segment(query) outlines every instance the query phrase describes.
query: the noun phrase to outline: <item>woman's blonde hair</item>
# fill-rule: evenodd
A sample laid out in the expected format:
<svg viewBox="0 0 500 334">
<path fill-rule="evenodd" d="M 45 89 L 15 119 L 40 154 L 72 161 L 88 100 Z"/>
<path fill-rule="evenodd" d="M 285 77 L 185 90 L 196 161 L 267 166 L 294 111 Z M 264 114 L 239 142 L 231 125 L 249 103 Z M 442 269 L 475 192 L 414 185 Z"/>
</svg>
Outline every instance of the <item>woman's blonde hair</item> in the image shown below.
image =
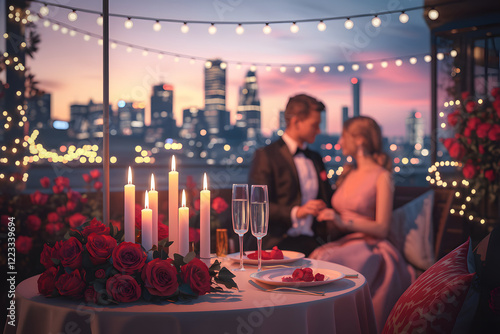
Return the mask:
<svg viewBox="0 0 500 334">
<path fill-rule="evenodd" d="M 381 129 L 377 122 L 371 118 L 366 116 L 358 116 L 348 119 L 343 126 L 343 132 L 348 132 L 351 136 L 363 139 L 362 140 L 362 145 L 365 153 L 373 158 L 375 162 L 389 171 L 392 171 L 392 162 L 390 158 L 382 149 L 382 136 Z M 352 168 L 352 164 L 344 165 L 344 170 L 337 182 L 337 186 L 343 181 Z"/>
</svg>

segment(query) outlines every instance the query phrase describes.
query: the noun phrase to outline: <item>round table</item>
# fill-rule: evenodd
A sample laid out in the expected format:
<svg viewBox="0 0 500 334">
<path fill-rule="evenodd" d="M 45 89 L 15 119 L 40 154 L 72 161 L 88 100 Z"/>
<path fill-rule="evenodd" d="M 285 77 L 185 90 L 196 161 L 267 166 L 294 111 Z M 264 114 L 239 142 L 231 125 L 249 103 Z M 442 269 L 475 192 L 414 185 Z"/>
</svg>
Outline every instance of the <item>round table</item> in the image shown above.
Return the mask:
<svg viewBox="0 0 500 334">
<path fill-rule="evenodd" d="M 245 272 L 233 272 L 240 291 L 230 290 L 224 293 L 207 294 L 187 303 L 175 303 L 149 304 L 145 302 L 127 303 L 109 307 L 85 305 L 85 303 L 64 298 L 46 298 L 38 294 L 37 287 L 38 276 L 32 277 L 20 283 L 16 289 L 16 307 L 17 327 L 6 324 L 4 333 L 38 333 L 42 334 L 55 333 L 82 333 L 105 334 L 148 333 L 221 333 L 370 333 L 376 333 L 376 324 L 369 289 L 363 276 L 349 268 L 335 264 L 306 258 L 295 262 L 290 266 L 332 269 L 347 274 L 359 274 L 358 278 L 346 278 L 320 286 L 307 288 L 312 291 L 324 291 L 326 296 L 269 292 L 261 291 L 249 283 L 250 275 L 256 271 L 255 266 L 247 266 Z M 236 268 L 236 264 L 225 261 L 222 264 L 230 269 Z"/>
</svg>

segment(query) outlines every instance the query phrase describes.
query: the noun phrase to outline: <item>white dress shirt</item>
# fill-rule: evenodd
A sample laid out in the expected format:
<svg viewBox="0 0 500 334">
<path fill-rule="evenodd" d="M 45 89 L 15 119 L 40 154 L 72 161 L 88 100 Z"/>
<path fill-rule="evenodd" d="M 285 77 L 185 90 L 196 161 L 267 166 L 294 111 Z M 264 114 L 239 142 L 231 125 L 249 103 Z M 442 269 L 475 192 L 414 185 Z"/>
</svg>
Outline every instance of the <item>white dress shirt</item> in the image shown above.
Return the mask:
<svg viewBox="0 0 500 334">
<path fill-rule="evenodd" d="M 310 200 L 317 198 L 319 186 L 317 173 L 313 162 L 302 153 L 294 155 L 298 147 L 298 143 L 284 132 L 282 137 L 289 150 L 292 155 L 298 174 L 300 184 L 301 198 L 301 205 L 303 205 Z M 291 211 L 291 215 L 292 227 L 287 232 L 288 235 L 293 237 L 303 235 L 313 236 L 315 234 L 312 230 L 313 216 L 309 215 L 303 218 L 297 218 L 296 214 L 300 206 L 294 206 Z M 300 148 L 304 149 L 308 146 L 305 144 Z"/>
</svg>

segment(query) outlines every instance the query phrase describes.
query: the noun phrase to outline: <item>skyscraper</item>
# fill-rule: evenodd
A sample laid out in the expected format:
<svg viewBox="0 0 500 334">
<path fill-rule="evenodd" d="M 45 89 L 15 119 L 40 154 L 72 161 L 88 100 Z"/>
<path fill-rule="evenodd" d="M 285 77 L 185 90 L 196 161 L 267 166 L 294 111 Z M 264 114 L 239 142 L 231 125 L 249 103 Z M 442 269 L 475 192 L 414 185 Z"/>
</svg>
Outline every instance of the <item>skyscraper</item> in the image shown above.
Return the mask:
<svg viewBox="0 0 500 334">
<path fill-rule="evenodd" d="M 420 155 L 421 150 L 423 149 L 424 139 L 424 125 L 421 113 L 416 111 L 412 111 L 406 120 L 406 141 L 411 149 L 413 149 L 414 155 Z"/>
<path fill-rule="evenodd" d="M 219 59 L 215 59 L 213 60 L 208 60 L 205 64 L 205 103 L 204 114 L 208 127 L 208 133 L 211 135 L 217 135 L 224 127 L 227 119 L 226 114 L 226 70 L 227 64 Z"/>
<path fill-rule="evenodd" d="M 253 137 L 261 132 L 261 118 L 260 101 L 258 95 L 258 91 L 257 78 L 255 72 L 249 70 L 245 78 L 244 86 L 240 88 L 239 102 L 237 111 L 236 122 L 236 127 L 239 128 L 246 129 L 247 138 Z"/>
<path fill-rule="evenodd" d="M 203 110 L 194 107 L 183 110 L 183 122 L 180 134 L 181 137 L 187 139 L 195 138 L 199 136 L 201 130 L 206 129 L 206 122 L 205 122 Z"/>
<path fill-rule="evenodd" d="M 144 132 L 144 110 L 143 106 L 130 102 L 126 102 L 121 99 L 118 103 L 118 113 L 120 134 L 129 136 L 132 135 L 142 135 Z"/>
<path fill-rule="evenodd" d="M 360 86 L 361 80 L 355 77 L 354 76 L 351 80 L 353 91 L 353 117 L 356 117 L 360 115 Z"/>
<path fill-rule="evenodd" d="M 150 126 L 161 134 L 169 133 L 171 135 L 176 132 L 176 124 L 173 112 L 173 86 L 169 84 L 161 84 L 153 86 L 151 99 L 151 122 Z"/>
<path fill-rule="evenodd" d="M 49 124 L 51 108 L 51 94 L 42 94 L 44 95 L 32 97 L 28 101 L 28 111 L 27 116 L 29 122 L 30 132 L 34 129 L 39 129 L 46 128 Z"/>
<path fill-rule="evenodd" d="M 342 123 L 341 123 L 342 125 L 349 119 L 348 108 L 347 106 L 343 106 L 342 109 Z"/>
</svg>

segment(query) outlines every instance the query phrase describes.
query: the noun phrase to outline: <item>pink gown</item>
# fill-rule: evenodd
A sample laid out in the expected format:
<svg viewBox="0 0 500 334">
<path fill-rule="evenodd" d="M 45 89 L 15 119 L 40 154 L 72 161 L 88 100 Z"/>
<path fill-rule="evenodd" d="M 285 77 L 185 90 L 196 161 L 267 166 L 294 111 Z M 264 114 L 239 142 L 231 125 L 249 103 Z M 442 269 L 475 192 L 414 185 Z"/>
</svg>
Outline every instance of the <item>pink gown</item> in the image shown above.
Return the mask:
<svg viewBox="0 0 500 334">
<path fill-rule="evenodd" d="M 375 238 L 359 232 L 349 234 L 336 241 L 328 243 L 317 248 L 309 257 L 340 264 L 352 268 L 365 276 L 370 288 L 379 333 L 381 331 L 392 308 L 402 294 L 415 279 L 415 273 L 413 269 L 404 259 L 402 255 L 389 241 Z M 354 181 L 357 185 L 355 189 L 348 189 L 342 185 L 337 189 L 332 198 L 332 206 L 341 216 L 345 220 L 354 219 L 358 216 L 375 221 L 376 195 L 376 186 L 379 176 L 392 187 L 392 182 L 389 172 L 380 167 L 361 175 L 357 175 Z M 347 176 L 346 181 L 352 174 Z"/>
</svg>

